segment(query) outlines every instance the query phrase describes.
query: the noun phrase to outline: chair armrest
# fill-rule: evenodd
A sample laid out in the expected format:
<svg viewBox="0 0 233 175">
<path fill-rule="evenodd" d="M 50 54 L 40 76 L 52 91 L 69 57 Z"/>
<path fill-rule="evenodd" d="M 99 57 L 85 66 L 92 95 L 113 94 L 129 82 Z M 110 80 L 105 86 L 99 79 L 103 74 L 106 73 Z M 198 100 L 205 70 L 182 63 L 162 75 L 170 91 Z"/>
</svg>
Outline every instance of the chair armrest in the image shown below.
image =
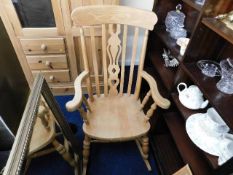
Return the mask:
<svg viewBox="0 0 233 175">
<path fill-rule="evenodd" d="M 168 109 L 170 105 L 170 101 L 167 99 L 162 97 L 159 92 L 157 86 L 157 84 L 153 77 L 146 72 L 144 71 L 142 71 L 141 75 L 143 79 L 145 79 L 149 85 L 151 91 L 151 95 L 155 103 L 159 106 L 164 109 Z"/>
<path fill-rule="evenodd" d="M 78 109 L 82 103 L 83 96 L 82 91 L 82 81 L 88 76 L 89 72 L 88 71 L 84 71 L 75 79 L 74 86 L 75 94 L 72 100 L 66 103 L 66 107 L 67 111 L 72 112 Z"/>
</svg>

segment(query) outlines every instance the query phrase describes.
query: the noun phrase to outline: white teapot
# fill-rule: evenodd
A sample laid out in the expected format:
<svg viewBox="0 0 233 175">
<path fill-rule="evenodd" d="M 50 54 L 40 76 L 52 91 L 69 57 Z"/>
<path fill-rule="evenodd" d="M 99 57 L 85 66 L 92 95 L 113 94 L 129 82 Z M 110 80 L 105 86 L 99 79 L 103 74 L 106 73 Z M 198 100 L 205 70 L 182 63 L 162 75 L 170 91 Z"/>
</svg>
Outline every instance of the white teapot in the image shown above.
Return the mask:
<svg viewBox="0 0 233 175">
<path fill-rule="evenodd" d="M 208 104 L 209 101 L 207 100 L 204 101 L 203 95 L 199 88 L 195 85 L 192 85 L 188 87 L 187 86 L 184 82 L 178 84 L 177 88 L 179 95 L 179 99 L 182 104 L 186 107 L 190 109 L 201 109 L 205 108 Z M 182 91 L 180 88 L 182 85 L 184 88 Z"/>
</svg>

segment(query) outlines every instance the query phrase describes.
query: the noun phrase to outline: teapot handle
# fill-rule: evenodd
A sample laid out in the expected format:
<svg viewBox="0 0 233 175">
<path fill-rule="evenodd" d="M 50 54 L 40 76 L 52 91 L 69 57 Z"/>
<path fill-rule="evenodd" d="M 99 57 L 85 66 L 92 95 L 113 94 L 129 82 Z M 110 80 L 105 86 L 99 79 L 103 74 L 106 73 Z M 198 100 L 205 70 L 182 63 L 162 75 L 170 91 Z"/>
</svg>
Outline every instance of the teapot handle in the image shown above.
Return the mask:
<svg viewBox="0 0 233 175">
<path fill-rule="evenodd" d="M 180 86 L 184 86 L 184 89 L 187 89 L 187 85 L 184 83 L 182 82 L 178 84 L 177 87 L 178 92 L 180 95 L 181 89 L 180 91 Z"/>
</svg>

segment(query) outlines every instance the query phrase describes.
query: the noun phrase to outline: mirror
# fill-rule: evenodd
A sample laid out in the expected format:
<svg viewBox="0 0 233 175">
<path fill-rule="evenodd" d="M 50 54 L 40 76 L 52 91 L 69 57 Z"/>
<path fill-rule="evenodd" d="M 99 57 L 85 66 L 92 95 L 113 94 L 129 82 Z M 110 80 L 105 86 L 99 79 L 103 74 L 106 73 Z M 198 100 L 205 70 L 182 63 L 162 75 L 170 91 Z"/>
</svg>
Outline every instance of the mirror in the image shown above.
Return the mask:
<svg viewBox="0 0 233 175">
<path fill-rule="evenodd" d="M 53 11 L 52 7 L 51 0 L 12 0 L 13 3 L 21 23 L 22 27 L 26 28 L 30 27 L 31 28 L 52 27 L 56 27 Z"/>
<path fill-rule="evenodd" d="M 81 160 L 79 156 L 81 150 L 80 145 L 75 138 L 75 137 L 58 106 L 43 76 L 38 74 L 35 80 L 22 117 L 8 160 L 4 169 L 0 172 L 4 175 L 27 174 L 29 175 L 44 174 L 49 171 L 51 171 L 57 175 L 67 173 L 67 168 L 65 168 L 65 173 L 63 166 L 69 166 L 68 171 L 73 171 L 75 175 L 81 174 Z"/>
<path fill-rule="evenodd" d="M 14 141 L 14 138 L 17 132 L 27 101 L 30 90 L 26 79 L 22 69 L 15 53 L 14 49 L 8 36 L 4 26 L 1 19 L 0 20 L 0 79 L 0 172 L 5 165 L 7 161 L 10 151 Z"/>
</svg>

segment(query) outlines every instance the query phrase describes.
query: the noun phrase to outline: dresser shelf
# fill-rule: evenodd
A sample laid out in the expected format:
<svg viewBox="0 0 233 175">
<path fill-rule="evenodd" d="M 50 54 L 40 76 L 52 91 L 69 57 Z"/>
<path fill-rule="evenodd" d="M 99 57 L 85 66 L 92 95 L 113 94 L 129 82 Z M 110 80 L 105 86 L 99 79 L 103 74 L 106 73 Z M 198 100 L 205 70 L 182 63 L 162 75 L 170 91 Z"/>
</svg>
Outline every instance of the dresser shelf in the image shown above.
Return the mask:
<svg viewBox="0 0 233 175">
<path fill-rule="evenodd" d="M 195 0 L 182 0 L 183 2 L 187 4 L 191 7 L 197 10 L 197 11 L 201 11 L 203 6 L 195 3 Z"/>
<path fill-rule="evenodd" d="M 185 121 L 186 120 L 193 114 L 198 113 L 204 113 L 204 110 L 191 110 L 183 106 L 180 102 L 178 96 L 178 94 L 174 93 L 172 93 L 172 96 L 173 100 L 181 114 Z M 208 161 L 212 168 L 217 169 L 218 167 L 218 157 L 214 156 L 211 155 L 200 150 L 200 151 Z"/>
<path fill-rule="evenodd" d="M 203 6 L 196 4 L 194 0 L 183 0 L 183 7 L 182 12 L 184 12 L 186 16 L 185 21 L 185 28 L 187 29 L 190 40 L 185 53 L 184 56 L 180 56 L 179 53 L 180 47 L 176 44 L 176 40 L 171 38 L 165 27 L 164 22 L 168 12 L 175 9 L 176 5 L 181 2 L 177 0 L 172 1 L 168 0 L 158 1 L 154 9 L 154 10 L 158 15 L 158 23 L 153 32 L 151 31 L 148 46 L 148 54 L 150 62 L 145 66 L 151 66 L 154 71 L 158 73 L 158 84 L 162 84 L 166 87 L 165 89 L 170 96 L 170 100 L 172 104 L 168 112 L 164 111 L 163 115 L 159 121 L 165 122 L 169 130 L 170 135 L 174 141 L 180 155 L 185 163 L 188 163 L 194 175 L 225 175 L 233 172 L 233 158 L 219 167 L 218 162 L 218 158 L 207 153 L 198 148 L 190 139 L 186 132 L 185 126 L 185 122 L 189 116 L 195 113 L 205 113 L 207 109 L 201 110 L 189 110 L 180 103 L 176 87 L 180 82 L 184 82 L 188 85 L 197 85 L 202 92 L 205 98 L 209 100 L 208 108 L 213 106 L 229 127 L 233 130 L 233 107 L 233 95 L 228 95 L 223 93 L 217 89 L 216 84 L 220 79 L 219 77 L 210 78 L 202 74 L 196 64 L 198 60 L 209 59 L 218 62 L 229 57 L 233 59 L 233 31 L 227 27 L 220 21 L 212 17 L 220 14 L 227 13 L 233 9 L 233 5 L 231 0 L 206 0 Z M 178 58 L 180 65 L 176 68 L 165 68 L 162 56 L 163 48 L 166 48 L 170 50 L 172 55 Z M 160 126 L 160 131 L 167 130 Z M 169 146 L 168 144 L 163 147 Z"/>
<path fill-rule="evenodd" d="M 203 175 L 211 175 L 211 170 L 208 165 L 200 151 L 198 149 L 192 142 L 189 138 L 185 130 L 185 126 L 184 122 L 180 116 L 176 113 L 167 113 L 164 117 L 169 129 L 178 149 L 180 154 L 182 158 L 185 163 L 190 165 L 194 174 Z"/>
<path fill-rule="evenodd" d="M 215 32 L 219 35 L 223 37 L 226 40 L 232 44 L 233 44 L 233 30 L 232 30 L 229 28 L 222 22 L 214 18 L 203 18 L 202 21 L 202 23 Z"/>
<path fill-rule="evenodd" d="M 197 67 L 195 63 L 184 63 L 186 64 L 181 64 L 184 70 L 194 82 L 201 90 L 206 98 L 209 100 L 210 104 L 214 107 L 224 120 L 230 128 L 233 128 L 233 120 L 232 113 L 233 99 L 231 95 L 228 95 L 223 93 L 217 89 L 216 84 L 219 80 L 219 78 L 210 78 L 202 74 L 198 67 Z"/>
</svg>

